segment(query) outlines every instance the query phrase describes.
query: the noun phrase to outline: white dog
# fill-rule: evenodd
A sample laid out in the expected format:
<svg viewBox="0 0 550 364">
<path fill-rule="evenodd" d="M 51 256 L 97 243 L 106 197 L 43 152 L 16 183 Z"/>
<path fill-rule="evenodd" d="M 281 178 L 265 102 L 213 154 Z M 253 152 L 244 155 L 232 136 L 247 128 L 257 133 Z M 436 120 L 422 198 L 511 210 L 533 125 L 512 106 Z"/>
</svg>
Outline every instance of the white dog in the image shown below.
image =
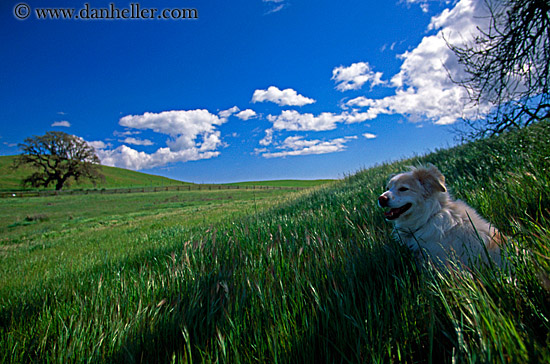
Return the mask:
<svg viewBox="0 0 550 364">
<path fill-rule="evenodd" d="M 385 212 L 385 218 L 394 223 L 396 237 L 405 243 L 409 248 L 418 253 L 419 258 L 430 259 L 438 265 L 447 265 L 449 261 L 453 260 L 470 267 L 481 262 L 487 263 L 489 257 L 496 265 L 501 266 L 500 244 L 503 240 L 501 234 L 470 207 L 462 201 L 451 199 L 445 185 L 445 178 L 435 166 L 429 164 L 427 167 L 411 168 L 411 171 L 399 174 L 390 179 L 386 191 L 378 199 L 379 206 L 390 209 Z"/>
</svg>

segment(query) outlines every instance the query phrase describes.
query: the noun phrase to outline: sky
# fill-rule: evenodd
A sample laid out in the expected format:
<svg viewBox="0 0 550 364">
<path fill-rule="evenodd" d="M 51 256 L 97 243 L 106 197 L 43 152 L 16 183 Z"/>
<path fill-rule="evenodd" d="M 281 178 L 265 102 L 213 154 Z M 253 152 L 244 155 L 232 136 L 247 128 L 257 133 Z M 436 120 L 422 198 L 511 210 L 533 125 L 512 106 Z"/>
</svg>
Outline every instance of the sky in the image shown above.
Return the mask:
<svg viewBox="0 0 550 364">
<path fill-rule="evenodd" d="M 221 183 L 256 180 L 341 178 L 374 165 L 456 145 L 456 127 L 462 119 L 481 111 L 468 105 L 465 91 L 448 77 L 459 78 L 465 74 L 445 42 L 463 44 L 486 22 L 483 0 L 440 1 L 436 0 L 344 0 L 340 1 L 266 0 L 215 1 L 211 0 L 109 0 L 3 0 L 0 5 L 0 130 L 0 155 L 19 154 L 18 144 L 26 138 L 53 130 L 80 136 L 95 148 L 102 164 L 146 172 L 195 183 Z M 71 19 L 40 18 L 46 8 L 74 10 Z M 138 8 L 142 19 L 98 19 L 98 15 L 135 15 Z"/>
</svg>

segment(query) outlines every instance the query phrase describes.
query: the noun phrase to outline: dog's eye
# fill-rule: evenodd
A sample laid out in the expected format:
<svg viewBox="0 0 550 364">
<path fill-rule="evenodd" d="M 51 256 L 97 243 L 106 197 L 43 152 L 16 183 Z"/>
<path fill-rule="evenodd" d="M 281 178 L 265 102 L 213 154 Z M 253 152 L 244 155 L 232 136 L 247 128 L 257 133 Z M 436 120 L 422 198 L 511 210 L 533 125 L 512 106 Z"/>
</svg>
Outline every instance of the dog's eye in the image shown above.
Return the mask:
<svg viewBox="0 0 550 364">
<path fill-rule="evenodd" d="M 398 190 L 398 191 L 403 192 L 410 190 L 406 187 L 400 187 Z"/>
</svg>

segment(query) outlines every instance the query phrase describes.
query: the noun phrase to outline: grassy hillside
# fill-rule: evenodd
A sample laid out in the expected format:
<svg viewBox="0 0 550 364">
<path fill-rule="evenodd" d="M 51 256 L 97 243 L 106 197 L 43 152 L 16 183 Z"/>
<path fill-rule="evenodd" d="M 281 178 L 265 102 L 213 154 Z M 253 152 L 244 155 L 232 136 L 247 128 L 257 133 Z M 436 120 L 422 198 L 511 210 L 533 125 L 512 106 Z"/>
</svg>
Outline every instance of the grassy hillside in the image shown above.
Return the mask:
<svg viewBox="0 0 550 364">
<path fill-rule="evenodd" d="M 183 220 L 181 225 L 140 228 L 139 224 L 128 226 L 127 234 L 113 234 L 107 224 L 78 236 L 78 230 L 62 235 L 64 245 L 46 233 L 17 241 L 2 249 L 1 276 L 14 277 L 20 264 L 40 271 L 39 278 L 0 288 L 0 360 L 7 362 L 116 362 L 326 363 L 356 362 L 379 363 L 509 363 L 550 362 L 550 159 L 550 124 L 542 123 L 521 131 L 392 164 L 381 165 L 266 209 L 256 205 L 245 215 L 186 227 Z M 529 250 L 529 255 L 510 251 L 513 272 L 485 269 L 445 273 L 416 265 L 409 251 L 391 238 L 391 228 L 375 203 L 390 174 L 402 171 L 407 165 L 430 162 L 441 169 L 453 194 L 469 203 L 507 235 L 511 243 Z M 72 269 L 71 260 L 45 270 L 29 252 L 43 253 L 61 260 L 65 246 L 84 244 L 90 250 L 95 241 L 99 244 L 91 264 L 83 269 Z M 140 254 L 112 259 L 103 253 L 108 245 L 140 246 Z"/>
<path fill-rule="evenodd" d="M 97 184 L 96 188 L 112 188 L 154 186 L 162 186 L 186 184 L 185 182 L 178 181 L 164 177 L 147 174 L 119 168 L 104 166 L 100 166 L 105 177 L 105 181 Z M 15 170 L 10 167 L 13 165 L 14 156 L 0 156 L 0 190 L 18 190 L 22 189 L 21 180 L 32 173 L 32 169 L 24 167 Z M 88 181 L 84 181 L 78 184 L 72 183 L 68 188 L 94 188 L 93 184 Z"/>
<path fill-rule="evenodd" d="M 260 181 L 243 182 L 235 183 L 231 183 L 227 185 L 242 186 L 257 186 L 280 187 L 295 187 L 306 188 L 318 186 L 329 183 L 334 182 L 334 180 L 320 179 L 322 180 L 282 180 Z"/>
</svg>

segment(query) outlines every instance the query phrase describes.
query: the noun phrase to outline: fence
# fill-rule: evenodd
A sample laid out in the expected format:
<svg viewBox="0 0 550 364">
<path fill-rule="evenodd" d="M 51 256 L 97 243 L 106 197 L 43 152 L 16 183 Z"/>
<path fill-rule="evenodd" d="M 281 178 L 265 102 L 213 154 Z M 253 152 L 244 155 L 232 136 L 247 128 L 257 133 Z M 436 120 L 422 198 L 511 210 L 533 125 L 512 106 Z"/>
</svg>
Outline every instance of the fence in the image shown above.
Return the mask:
<svg viewBox="0 0 550 364">
<path fill-rule="evenodd" d="M 237 185 L 215 185 L 193 184 L 188 185 L 168 186 L 146 187 L 142 187 L 99 189 L 76 189 L 56 191 L 48 190 L 44 190 L 24 191 L 26 190 L 16 191 L 0 192 L 0 198 L 33 197 L 57 196 L 72 195 L 95 194 L 109 194 L 132 193 L 148 193 L 157 192 L 180 191 L 220 190 L 295 190 L 297 191 L 306 189 L 308 187 L 276 186 Z"/>
</svg>

